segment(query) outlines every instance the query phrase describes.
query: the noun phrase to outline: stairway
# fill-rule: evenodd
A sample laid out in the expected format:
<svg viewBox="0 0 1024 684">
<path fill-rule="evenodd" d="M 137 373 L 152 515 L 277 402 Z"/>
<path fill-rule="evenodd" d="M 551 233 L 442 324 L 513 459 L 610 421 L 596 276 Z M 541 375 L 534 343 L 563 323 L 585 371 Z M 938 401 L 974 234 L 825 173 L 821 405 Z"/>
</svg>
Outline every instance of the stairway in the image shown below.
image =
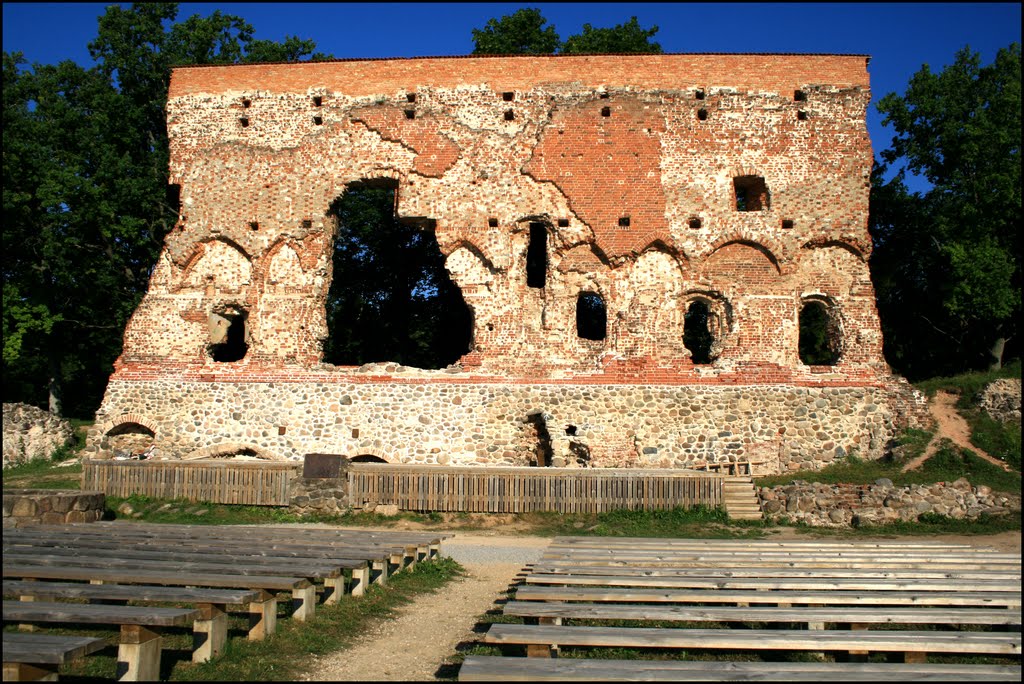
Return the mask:
<svg viewBox="0 0 1024 684">
<path fill-rule="evenodd" d="M 732 520 L 762 520 L 762 513 L 752 479 L 748 476 L 725 476 L 723 480 L 723 502 L 726 512 Z"/>
</svg>

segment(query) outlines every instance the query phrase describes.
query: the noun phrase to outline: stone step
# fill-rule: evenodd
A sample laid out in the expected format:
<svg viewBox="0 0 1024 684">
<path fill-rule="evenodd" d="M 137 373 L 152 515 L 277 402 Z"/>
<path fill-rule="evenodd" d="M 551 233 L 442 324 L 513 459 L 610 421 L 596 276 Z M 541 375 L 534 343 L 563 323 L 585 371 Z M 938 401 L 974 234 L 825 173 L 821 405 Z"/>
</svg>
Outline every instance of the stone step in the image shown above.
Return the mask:
<svg viewBox="0 0 1024 684">
<path fill-rule="evenodd" d="M 763 518 L 759 501 L 752 480 L 749 476 L 732 476 L 724 478 L 723 484 L 723 504 L 730 518 L 738 520 L 759 520 Z"/>
</svg>

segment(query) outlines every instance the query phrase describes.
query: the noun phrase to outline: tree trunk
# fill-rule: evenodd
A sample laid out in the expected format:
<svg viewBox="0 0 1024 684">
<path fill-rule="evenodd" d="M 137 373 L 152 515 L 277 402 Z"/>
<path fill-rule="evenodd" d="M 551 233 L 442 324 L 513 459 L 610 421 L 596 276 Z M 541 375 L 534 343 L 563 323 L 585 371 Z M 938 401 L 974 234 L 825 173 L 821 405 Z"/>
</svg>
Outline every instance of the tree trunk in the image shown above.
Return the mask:
<svg viewBox="0 0 1024 684">
<path fill-rule="evenodd" d="M 1001 336 L 995 340 L 989 351 L 990 359 L 989 371 L 996 371 L 1001 370 L 1004 350 L 1007 341 L 1005 337 Z"/>
<path fill-rule="evenodd" d="M 62 401 L 63 397 L 62 378 L 60 358 L 59 354 L 54 347 L 56 343 L 51 339 L 50 347 L 48 353 L 49 376 L 48 385 L 48 408 L 50 413 L 58 417 L 62 417 Z"/>
</svg>

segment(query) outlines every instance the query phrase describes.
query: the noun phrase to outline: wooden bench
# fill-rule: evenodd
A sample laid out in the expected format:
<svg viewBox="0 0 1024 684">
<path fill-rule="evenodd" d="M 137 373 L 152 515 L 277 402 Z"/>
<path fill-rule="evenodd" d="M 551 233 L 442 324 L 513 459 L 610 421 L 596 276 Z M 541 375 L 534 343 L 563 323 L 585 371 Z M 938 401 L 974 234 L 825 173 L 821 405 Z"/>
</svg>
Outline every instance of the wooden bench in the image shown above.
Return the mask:
<svg viewBox="0 0 1024 684">
<path fill-rule="evenodd" d="M 324 602 L 335 603 L 346 590 L 345 570 L 352 576 L 352 590 L 365 585 L 370 574 L 366 560 L 336 559 L 317 559 L 261 556 L 242 556 L 212 553 L 192 553 L 169 551 L 121 549 L 97 549 L 9 546 L 3 545 L 4 558 L 13 563 L 37 565 L 73 565 L 79 567 L 159 569 L 171 567 L 189 571 L 249 574 L 299 575 L 311 580 L 321 580 L 324 585 Z"/>
<path fill-rule="evenodd" d="M 503 606 L 503 614 L 540 620 L 542 624 L 560 624 L 562 619 L 660 621 L 684 622 L 769 623 L 800 623 L 811 625 L 842 624 L 851 625 L 851 629 L 865 628 L 869 625 L 916 624 L 955 625 L 1015 625 L 1019 627 L 1021 623 L 1021 610 L 996 610 L 985 608 L 917 607 L 806 607 L 792 608 L 772 606 L 747 607 L 663 606 L 647 606 L 628 604 L 573 603 L 548 603 L 524 601 L 510 601 Z"/>
<path fill-rule="evenodd" d="M 770 565 L 754 567 L 733 566 L 726 562 L 709 565 L 688 567 L 684 564 L 662 566 L 636 565 L 579 564 L 567 562 L 552 563 L 541 560 L 531 566 L 532 572 L 538 574 L 584 575 L 639 576 L 718 577 L 804 577 L 813 578 L 906 579 L 1015 581 L 1019 584 L 1021 579 L 1020 572 L 1002 571 L 954 570 L 878 569 L 819 567 L 804 564 Z"/>
<path fill-rule="evenodd" d="M 4 597 L 17 597 L 22 600 L 83 599 L 91 601 L 133 601 L 137 603 L 154 602 L 192 603 L 201 612 L 194 624 L 193 662 L 204 662 L 222 653 L 227 639 L 227 605 L 245 605 L 250 612 L 260 612 L 260 605 L 267 600 L 276 600 L 257 590 L 213 589 L 136 585 L 96 584 L 5 580 L 2 585 Z"/>
<path fill-rule="evenodd" d="M 630 588 L 622 587 L 576 587 L 523 585 L 518 588 L 515 598 L 521 601 L 570 601 L 699 604 L 712 603 L 735 604 L 808 605 L 951 606 L 964 606 L 1015 609 L 1021 610 L 1021 592 L 971 592 L 863 591 L 741 590 Z"/>
<path fill-rule="evenodd" d="M 4 632 L 2 641 L 3 655 L 3 681 L 56 681 L 58 667 L 105 648 L 108 642 L 103 638 L 26 633 L 16 633 Z"/>
<path fill-rule="evenodd" d="M 3 563 L 3 577 L 36 580 L 63 580 L 101 583 L 232 588 L 263 590 L 266 600 L 250 603 L 250 640 L 261 640 L 276 630 L 277 608 L 276 600 L 270 592 L 289 591 L 297 605 L 295 612 L 301 611 L 315 599 L 312 584 L 306 578 L 263 575 L 240 575 L 209 573 L 188 573 L 169 570 L 115 570 L 91 568 L 18 565 Z"/>
<path fill-rule="evenodd" d="M 4 622 L 31 623 L 41 622 L 48 623 L 114 624 L 119 626 L 120 634 L 117 669 L 119 679 L 127 681 L 155 680 L 159 678 L 162 639 L 159 633 L 159 628 L 189 626 L 202 616 L 198 609 L 169 608 L 146 606 L 116 606 L 29 601 L 3 601 L 2 608 Z"/>
<path fill-rule="evenodd" d="M 1018 666 L 935 664 L 874 663 L 682 661 L 518 658 L 489 656 L 466 656 L 458 675 L 459 681 L 665 681 L 823 681 L 1020 681 L 1022 669 Z"/>
<path fill-rule="evenodd" d="M 1012 592 L 1020 590 L 1020 580 L 992 580 L 884 578 L 818 577 L 803 575 L 787 577 L 767 577 L 761 576 L 741 577 L 700 575 L 696 576 L 676 575 L 644 575 L 634 572 L 599 574 L 591 573 L 588 569 L 588 574 L 558 574 L 528 573 L 523 580 L 528 584 L 579 586 L 650 587 L 681 589 L 729 589 L 851 591 L 889 591 L 950 592 L 963 591 L 975 593 L 988 592 Z"/>
<path fill-rule="evenodd" d="M 484 643 L 505 646 L 524 646 L 529 656 L 548 656 L 565 646 L 624 648 L 717 649 L 738 649 L 756 651 L 842 651 L 859 653 L 878 652 L 902 653 L 906 662 L 923 662 L 928 653 L 952 653 L 978 655 L 1021 655 L 1020 633 L 944 631 L 818 630 L 748 629 L 685 629 L 633 627 L 605 627 L 493 624 L 483 638 Z"/>
</svg>

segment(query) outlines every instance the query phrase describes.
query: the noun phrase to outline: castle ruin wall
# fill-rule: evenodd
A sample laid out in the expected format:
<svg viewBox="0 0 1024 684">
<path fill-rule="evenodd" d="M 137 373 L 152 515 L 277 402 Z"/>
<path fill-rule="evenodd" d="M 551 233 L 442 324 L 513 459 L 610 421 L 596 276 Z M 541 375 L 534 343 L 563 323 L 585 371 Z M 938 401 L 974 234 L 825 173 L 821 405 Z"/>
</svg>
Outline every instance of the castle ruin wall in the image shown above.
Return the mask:
<svg viewBox="0 0 1024 684">
<path fill-rule="evenodd" d="M 519 465 L 548 461 L 591 466 L 700 467 L 731 461 L 754 461 L 765 472 L 823 465 L 848 453 L 877 458 L 898 430 L 924 420 L 923 401 L 886 366 L 868 261 L 867 209 L 872 154 L 865 119 L 870 93 L 864 55 L 636 55 L 632 56 L 426 58 L 174 69 L 168 103 L 172 182 L 180 187 L 181 213 L 152 274 L 148 293 L 127 325 L 124 345 L 88 443 L 97 454 L 124 425 L 137 424 L 169 455 L 182 456 L 218 443 L 246 444 L 282 459 L 309 453 L 371 454 L 394 463 Z M 382 363 L 361 368 L 322 364 L 335 230 L 327 209 L 352 183 L 393 183 L 398 218 L 434 232 L 448 271 L 472 313 L 471 349 L 455 365 L 435 372 Z M 800 311 L 812 303 L 828 314 L 837 358 L 827 365 L 806 365 L 799 356 Z M 686 311 L 696 301 L 708 307 L 714 341 L 710 361 L 695 360 L 684 342 Z M 581 293 L 599 297 L 608 314 L 602 340 L 577 335 L 576 311 Z M 210 353 L 234 321 L 244 323 L 246 355 L 225 364 Z M 527 257 L 538 230 L 545 236 L 546 267 L 540 287 L 527 284 Z"/>
</svg>

